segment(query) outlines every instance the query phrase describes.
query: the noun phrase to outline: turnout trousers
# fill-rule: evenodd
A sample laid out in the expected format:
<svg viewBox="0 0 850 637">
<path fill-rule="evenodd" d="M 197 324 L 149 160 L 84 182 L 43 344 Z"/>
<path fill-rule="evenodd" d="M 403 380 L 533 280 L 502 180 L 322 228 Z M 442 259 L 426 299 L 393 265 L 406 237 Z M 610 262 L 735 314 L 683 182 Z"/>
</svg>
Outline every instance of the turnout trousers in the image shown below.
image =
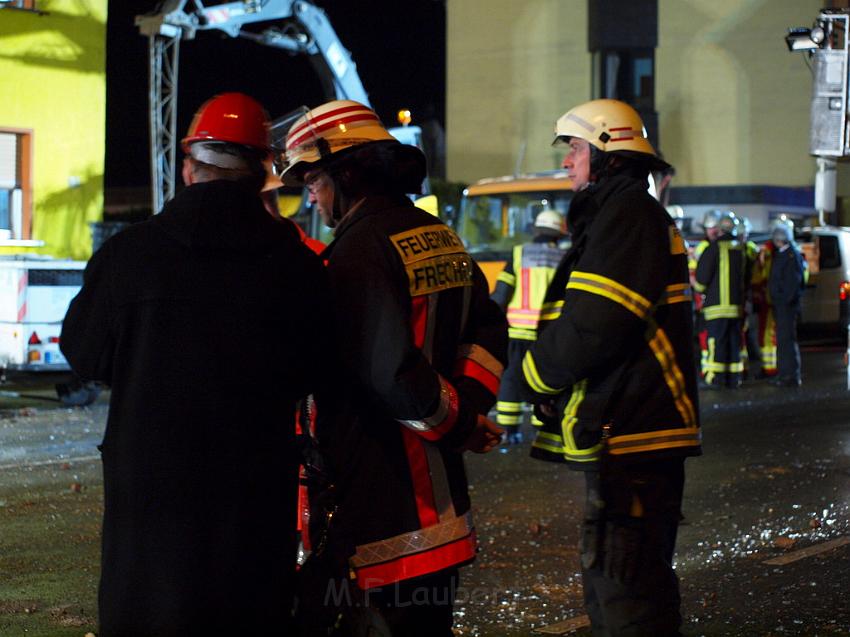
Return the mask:
<svg viewBox="0 0 850 637">
<path fill-rule="evenodd" d="M 585 603 L 595 637 L 670 637 L 680 635 L 681 618 L 678 582 L 672 564 L 681 508 L 684 479 L 684 459 L 678 458 L 617 467 L 603 466 L 601 471 L 586 472 L 587 497 L 581 542 L 582 573 Z"/>
<path fill-rule="evenodd" d="M 778 378 L 782 381 L 799 381 L 801 377 L 801 361 L 799 347 L 797 341 L 797 321 L 799 310 L 799 304 L 790 305 L 774 305 L 773 312 L 775 319 L 776 329 Z"/>
<path fill-rule="evenodd" d="M 522 359 L 535 340 L 512 338 L 509 341 L 508 358 L 508 364 L 502 375 L 497 402 L 497 423 L 509 434 L 520 431 L 523 419 L 522 380 Z"/>
<path fill-rule="evenodd" d="M 704 370 L 705 381 L 708 385 L 736 387 L 740 384 L 743 370 L 743 363 L 741 359 L 741 319 L 720 318 L 706 321 L 708 336 L 708 354 Z"/>
</svg>

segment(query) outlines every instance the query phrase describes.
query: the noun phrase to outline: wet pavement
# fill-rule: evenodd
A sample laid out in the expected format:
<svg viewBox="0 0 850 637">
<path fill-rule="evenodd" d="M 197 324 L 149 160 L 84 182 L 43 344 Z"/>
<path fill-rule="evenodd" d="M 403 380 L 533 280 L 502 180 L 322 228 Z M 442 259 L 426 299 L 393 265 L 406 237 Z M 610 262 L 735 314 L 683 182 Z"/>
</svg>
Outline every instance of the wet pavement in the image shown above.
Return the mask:
<svg viewBox="0 0 850 637">
<path fill-rule="evenodd" d="M 681 581 L 685 635 L 850 635 L 850 400 L 840 347 L 815 347 L 804 353 L 804 386 L 798 389 L 777 389 L 762 381 L 748 382 L 742 390 L 700 394 L 705 456 L 688 460 L 684 513 L 677 546 L 676 569 Z M 558 465 L 530 460 L 528 442 L 467 459 L 481 552 L 475 564 L 463 570 L 458 598 L 456 631 L 459 635 L 520 636 L 538 634 L 590 634 L 583 624 L 577 543 L 583 493 L 582 477 Z M 27 480 L 36 466 L 95 464 L 107 408 L 103 403 L 84 409 L 56 409 L 42 403 L 7 403 L 0 404 L 0 489 Z"/>
<path fill-rule="evenodd" d="M 742 390 L 700 394 L 705 455 L 686 461 L 686 487 L 675 567 L 681 582 L 685 635 L 850 635 L 850 398 L 840 348 L 817 348 L 804 354 L 804 387 L 778 389 L 763 381 L 747 382 Z M 458 631 L 466 635 L 532 635 L 535 630 L 583 615 L 577 546 L 583 493 L 582 477 L 557 465 L 529 460 L 527 443 L 487 457 L 469 456 L 468 463 L 483 550 L 477 562 L 464 572 L 464 588 L 493 592 L 482 604 L 464 604 L 459 608 Z M 797 557 L 796 551 L 809 547 L 817 550 L 838 539 L 833 549 L 779 566 L 765 563 L 774 557 Z"/>
</svg>

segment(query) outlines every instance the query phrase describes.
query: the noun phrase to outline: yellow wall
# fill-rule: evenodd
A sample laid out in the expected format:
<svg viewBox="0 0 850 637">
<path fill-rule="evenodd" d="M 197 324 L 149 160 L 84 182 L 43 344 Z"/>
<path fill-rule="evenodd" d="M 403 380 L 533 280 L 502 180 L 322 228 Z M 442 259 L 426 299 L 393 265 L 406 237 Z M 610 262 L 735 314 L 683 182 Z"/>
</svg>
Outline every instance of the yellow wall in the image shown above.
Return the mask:
<svg viewBox="0 0 850 637">
<path fill-rule="evenodd" d="M 659 43 L 656 53 L 656 107 L 659 113 L 661 146 L 665 155 L 677 168 L 676 185 L 760 184 L 797 185 L 813 184 L 814 161 L 808 154 L 809 109 L 812 78 L 801 53 L 789 53 L 783 39 L 788 27 L 812 25 L 824 0 L 659 0 Z"/>
<path fill-rule="evenodd" d="M 825 0 L 659 0 L 659 45 L 656 51 L 656 107 L 659 113 L 661 149 L 677 169 L 676 185 L 766 184 L 812 185 L 815 161 L 808 155 L 809 104 L 812 79 L 801 54 L 788 52 L 783 39 L 788 27 L 811 25 Z M 520 143 L 527 140 L 525 171 L 552 169 L 561 157 L 549 147 L 554 120 L 571 106 L 591 98 L 591 58 L 587 48 L 587 0 L 449 0 L 447 4 L 447 160 L 450 180 L 468 181 L 513 172 Z"/>
<path fill-rule="evenodd" d="M 587 50 L 587 0 L 448 0 L 447 6 L 447 168 L 450 179 L 467 182 L 484 177 L 513 173 L 522 144 L 527 145 L 521 169 L 527 171 L 555 168 L 561 156 L 550 147 L 554 122 L 568 104 L 587 99 L 590 89 L 590 65 Z"/>
<path fill-rule="evenodd" d="M 0 127 L 33 129 L 33 209 L 32 238 L 47 242 L 41 252 L 59 257 L 87 259 L 91 251 L 91 239 L 88 223 L 102 219 L 105 134 L 105 53 L 107 0 L 51 0 L 38 3 L 38 8 L 50 12 L 43 16 L 4 9 L 0 10 L 0 104 Z M 79 186 L 69 188 L 69 180 L 78 180 Z"/>
</svg>

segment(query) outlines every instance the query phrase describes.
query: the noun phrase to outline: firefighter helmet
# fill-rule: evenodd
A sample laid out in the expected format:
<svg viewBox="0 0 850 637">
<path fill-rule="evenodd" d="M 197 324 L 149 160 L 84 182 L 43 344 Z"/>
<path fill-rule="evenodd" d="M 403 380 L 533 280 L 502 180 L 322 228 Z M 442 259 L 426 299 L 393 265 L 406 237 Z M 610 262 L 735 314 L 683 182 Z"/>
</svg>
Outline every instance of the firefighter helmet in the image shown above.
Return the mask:
<svg viewBox="0 0 850 637">
<path fill-rule="evenodd" d="M 546 230 L 555 232 L 560 235 L 566 235 L 567 231 L 566 221 L 565 216 L 554 210 L 550 209 L 545 209 L 535 217 L 534 227 L 541 230 Z"/>
<path fill-rule="evenodd" d="M 703 229 L 706 230 L 711 229 L 717 227 L 719 222 L 722 211 L 718 210 L 710 210 L 705 213 L 703 218 L 702 225 Z"/>
<path fill-rule="evenodd" d="M 647 133 L 641 118 L 635 109 L 622 101 L 610 99 L 598 99 L 583 103 L 573 108 L 559 118 L 556 123 L 554 145 L 560 145 L 575 137 L 585 140 L 598 149 L 605 152 L 625 151 L 649 155 L 658 159 L 658 155 L 647 138 Z"/>
<path fill-rule="evenodd" d="M 349 100 L 333 100 L 307 112 L 294 122 L 286 136 L 285 149 L 281 174 L 285 183 L 295 185 L 302 183 L 304 173 L 312 166 L 317 166 L 339 152 L 369 143 L 383 141 L 397 141 L 385 128 L 373 110 L 363 104 Z"/>
<path fill-rule="evenodd" d="M 771 223 L 771 235 L 781 234 L 784 237 L 786 242 L 790 243 L 794 241 L 794 224 L 792 220 L 783 214 Z"/>
<path fill-rule="evenodd" d="M 253 148 L 266 152 L 270 152 L 269 121 L 267 113 L 260 103 L 245 94 L 233 92 L 218 95 L 205 102 L 195 114 L 186 136 L 182 141 L 183 150 L 189 153 L 189 147 L 196 142 L 225 142 Z"/>
<path fill-rule="evenodd" d="M 740 221 L 733 211 L 729 210 L 721 212 L 719 217 L 718 226 L 722 234 L 734 237 L 738 236 L 740 224 Z"/>
</svg>

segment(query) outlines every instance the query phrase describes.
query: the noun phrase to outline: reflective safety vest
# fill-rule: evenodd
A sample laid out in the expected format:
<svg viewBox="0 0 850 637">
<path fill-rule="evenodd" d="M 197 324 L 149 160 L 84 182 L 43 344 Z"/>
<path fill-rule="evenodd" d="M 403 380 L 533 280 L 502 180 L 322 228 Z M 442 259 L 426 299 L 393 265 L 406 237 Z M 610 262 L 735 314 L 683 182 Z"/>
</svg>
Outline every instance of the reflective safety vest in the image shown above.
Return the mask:
<svg viewBox="0 0 850 637">
<path fill-rule="evenodd" d="M 743 244 L 726 235 L 709 244 L 699 257 L 696 273 L 695 289 L 705 294 L 705 299 L 702 310 L 706 320 L 726 318 L 734 319 L 742 317 L 748 282 L 750 277 L 751 264 Z"/>
<path fill-rule="evenodd" d="M 554 241 L 531 243 L 515 246 L 513 250 L 512 260 L 498 278 L 498 282 L 510 288 L 510 298 L 506 312 L 509 325 L 509 338 L 528 340 L 535 340 L 537 327 L 540 320 L 544 298 L 548 287 L 565 252 Z"/>
</svg>

